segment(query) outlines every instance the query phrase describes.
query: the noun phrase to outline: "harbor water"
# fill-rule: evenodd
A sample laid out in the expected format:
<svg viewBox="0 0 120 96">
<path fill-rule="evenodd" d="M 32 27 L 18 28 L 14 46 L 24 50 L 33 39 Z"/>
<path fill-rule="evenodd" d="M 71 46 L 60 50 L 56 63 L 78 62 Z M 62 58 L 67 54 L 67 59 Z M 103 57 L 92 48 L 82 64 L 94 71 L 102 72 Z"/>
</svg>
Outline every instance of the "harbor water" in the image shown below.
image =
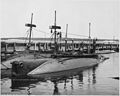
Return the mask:
<svg viewBox="0 0 120 96">
<path fill-rule="evenodd" d="M 5 77 L 6 78 L 1 78 L 1 94 L 6 95 L 8 94 L 13 95 L 21 95 L 19 94 L 28 95 L 26 94 L 31 95 L 119 95 L 119 81 L 118 79 L 114 79 L 114 77 L 119 77 L 119 53 L 113 53 L 109 54 L 102 54 L 103 56 L 108 57 L 110 58 L 101 63 L 89 68 L 82 68 L 74 69 L 67 71 L 60 72 L 56 73 L 50 74 L 45 78 L 27 79 L 13 79 Z M 74 58 L 73 60 L 75 60 Z"/>
</svg>

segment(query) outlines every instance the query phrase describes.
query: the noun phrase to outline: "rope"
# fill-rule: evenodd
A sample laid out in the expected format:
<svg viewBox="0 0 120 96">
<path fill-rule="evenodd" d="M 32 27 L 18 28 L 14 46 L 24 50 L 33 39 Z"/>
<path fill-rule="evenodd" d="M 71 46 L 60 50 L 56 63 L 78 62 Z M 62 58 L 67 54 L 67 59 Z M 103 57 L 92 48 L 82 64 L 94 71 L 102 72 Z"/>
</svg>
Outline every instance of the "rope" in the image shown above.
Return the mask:
<svg viewBox="0 0 120 96">
<path fill-rule="evenodd" d="M 44 33 L 47 34 L 45 33 L 51 34 L 49 33 L 41 30 L 33 29 L 38 32 Z"/>
<path fill-rule="evenodd" d="M 25 40 L 25 44 L 26 42 L 29 34 L 29 30 L 30 30 L 29 28 L 26 32 L 27 36 Z"/>
<path fill-rule="evenodd" d="M 2 65 L 8 69 L 9 69 L 7 66 L 2 63 L 1 62 Z"/>
</svg>

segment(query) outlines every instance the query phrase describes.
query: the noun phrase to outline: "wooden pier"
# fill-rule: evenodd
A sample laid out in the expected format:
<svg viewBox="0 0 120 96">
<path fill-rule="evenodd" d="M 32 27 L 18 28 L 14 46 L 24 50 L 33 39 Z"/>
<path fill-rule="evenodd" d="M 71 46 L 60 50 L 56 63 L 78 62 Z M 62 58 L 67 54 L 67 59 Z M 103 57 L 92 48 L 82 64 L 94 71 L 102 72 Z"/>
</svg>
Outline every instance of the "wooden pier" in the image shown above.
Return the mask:
<svg viewBox="0 0 120 96">
<path fill-rule="evenodd" d="M 59 51 L 65 52 L 63 51 L 69 52 L 73 52 L 80 51 L 89 52 L 87 51 L 88 49 L 88 45 L 90 48 L 90 50 L 96 50 L 94 51 L 99 50 L 99 51 L 108 50 L 113 50 L 117 52 L 119 51 L 119 42 L 118 40 L 111 42 L 108 41 L 108 42 L 92 39 L 91 39 L 90 43 L 86 40 L 82 41 L 84 40 L 79 40 L 69 39 L 67 42 L 67 46 L 65 42 L 67 41 L 66 40 L 62 40 L 62 41 L 60 44 L 58 41 L 58 47 Z M 27 46 L 27 43 L 23 43 L 11 42 L 1 42 L 1 54 L 2 58 L 7 58 L 8 55 L 6 54 L 14 54 L 18 52 L 23 52 Z M 34 43 L 35 42 L 31 43 L 31 49 L 30 47 L 31 52 L 35 51 L 33 52 L 46 53 L 52 53 L 54 50 L 54 42 L 50 43 L 52 42 L 40 42 Z"/>
</svg>

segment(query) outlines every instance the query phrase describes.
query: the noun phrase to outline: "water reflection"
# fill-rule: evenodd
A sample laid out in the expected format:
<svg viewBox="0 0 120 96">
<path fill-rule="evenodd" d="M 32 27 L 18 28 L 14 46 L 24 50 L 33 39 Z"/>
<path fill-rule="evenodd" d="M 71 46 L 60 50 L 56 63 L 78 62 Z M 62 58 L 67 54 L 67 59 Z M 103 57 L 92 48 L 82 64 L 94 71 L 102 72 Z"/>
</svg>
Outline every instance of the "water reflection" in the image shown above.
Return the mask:
<svg viewBox="0 0 120 96">
<path fill-rule="evenodd" d="M 93 74 L 92 75 L 93 78 L 92 83 L 95 84 L 96 82 L 96 68 L 99 66 L 94 66 L 92 69 Z"/>
<path fill-rule="evenodd" d="M 31 80 L 25 81 L 16 81 L 8 77 L 8 76 L 1 78 L 1 86 L 2 90 L 1 93 L 4 94 L 26 94 L 30 95 L 33 94 L 33 95 L 37 94 L 41 95 L 46 94 L 53 95 L 51 94 L 71 95 L 72 93 L 78 95 L 86 94 L 84 95 L 92 94 L 90 95 L 97 94 L 101 94 L 105 95 L 114 94 L 118 95 L 119 89 L 118 85 L 119 82 L 116 80 L 109 78 L 107 78 L 111 76 L 111 74 L 114 76 L 118 75 L 118 71 L 117 69 L 119 64 L 118 61 L 119 54 L 118 53 L 113 61 L 112 55 L 109 56 L 110 58 L 108 61 L 103 63 L 98 66 L 94 66 L 88 69 L 89 68 L 80 68 L 72 70 L 66 71 L 61 72 L 52 74 L 47 74 L 45 78 L 44 79 L 50 82 L 45 82 L 41 80 L 35 81 L 37 82 L 32 82 Z M 116 61 L 114 64 L 111 62 Z M 89 83 L 89 88 L 88 85 L 88 81 Z M 104 56 L 108 56 L 109 55 L 106 55 Z M 115 65 L 117 66 L 114 66 Z M 111 70 L 112 69 L 114 70 Z M 102 76 L 103 75 L 105 76 Z"/>
<path fill-rule="evenodd" d="M 36 79 L 11 79 L 11 89 L 19 89 L 21 87 L 27 87 L 31 85 L 29 84 L 34 84 L 38 82 L 40 80 Z"/>
<path fill-rule="evenodd" d="M 88 69 L 85 68 L 76 68 L 78 69 L 74 69 L 66 71 L 59 72 L 50 74 L 47 74 L 44 78 L 44 75 L 42 78 L 42 76 L 39 78 L 31 78 L 33 79 L 29 78 L 25 79 L 26 78 L 22 79 L 18 79 L 12 78 L 11 81 L 11 87 L 12 91 L 11 89 L 12 92 L 20 90 L 26 90 L 28 95 L 32 94 L 30 90 L 32 89 L 30 88 L 36 88 L 34 87 L 41 85 L 37 82 L 47 82 L 45 81 L 49 80 L 54 84 L 53 93 L 55 95 L 60 95 L 58 84 L 61 83 L 63 83 L 64 87 L 63 87 L 65 92 L 67 92 L 67 83 L 70 83 L 71 90 L 74 90 L 74 86 L 77 86 L 75 85 L 74 84 L 74 79 L 78 80 L 78 82 L 79 88 L 83 88 L 84 76 L 83 71 Z M 89 69 L 90 70 L 92 71 L 88 71 L 88 87 L 90 87 L 90 83 L 92 79 L 92 85 L 93 84 L 97 83 L 96 82 L 96 70 L 97 66 L 94 66 Z M 92 78 L 91 77 L 92 75 Z M 48 78 L 45 78 L 46 77 Z"/>
<path fill-rule="evenodd" d="M 20 78 L 11 78 L 11 85 L 10 89 L 11 87 L 11 92 L 23 90 L 26 90 L 28 95 L 32 94 L 31 93 L 30 90 L 31 88 L 35 88 L 36 86 L 34 85 L 40 81 L 41 80 L 37 79 L 34 79 L 30 78 L 32 79 L 28 78 L 30 79 L 26 78 L 20 79 L 22 78 L 18 79 Z M 33 84 L 33 85 L 32 86 L 32 84 Z"/>
<path fill-rule="evenodd" d="M 66 82 L 67 84 L 66 80 L 66 78 L 64 84 L 64 89 L 68 89 L 66 87 Z"/>
<path fill-rule="evenodd" d="M 90 89 L 90 84 L 91 80 L 90 73 L 91 70 L 89 68 L 88 73 L 88 89 Z"/>
<path fill-rule="evenodd" d="M 79 82 L 77 83 L 79 83 L 79 87 L 82 88 L 83 86 L 83 72 L 79 72 L 78 77 Z"/>
<path fill-rule="evenodd" d="M 80 72 L 78 75 L 79 78 L 79 82 L 83 82 L 83 72 Z"/>
<path fill-rule="evenodd" d="M 58 87 L 58 82 L 57 81 L 53 81 L 54 85 L 54 90 L 53 95 L 60 95 Z"/>
<path fill-rule="evenodd" d="M 71 79 L 71 88 L 73 91 L 73 76 Z"/>
<path fill-rule="evenodd" d="M 77 79 L 82 85 L 83 83 L 83 69 L 79 68 L 77 69 L 66 71 L 65 71 L 60 74 L 63 74 L 56 77 L 57 78 L 54 77 L 52 78 L 52 75 L 51 78 L 52 83 L 53 82 L 54 86 L 54 90 L 53 94 L 55 95 L 59 95 L 60 94 L 58 86 L 58 83 L 61 81 L 63 81 L 64 87 L 64 91 L 67 92 L 67 83 L 70 83 L 70 86 L 71 90 L 74 90 L 74 81 L 73 83 L 74 79 Z M 54 82 L 53 79 L 54 78 Z"/>
</svg>

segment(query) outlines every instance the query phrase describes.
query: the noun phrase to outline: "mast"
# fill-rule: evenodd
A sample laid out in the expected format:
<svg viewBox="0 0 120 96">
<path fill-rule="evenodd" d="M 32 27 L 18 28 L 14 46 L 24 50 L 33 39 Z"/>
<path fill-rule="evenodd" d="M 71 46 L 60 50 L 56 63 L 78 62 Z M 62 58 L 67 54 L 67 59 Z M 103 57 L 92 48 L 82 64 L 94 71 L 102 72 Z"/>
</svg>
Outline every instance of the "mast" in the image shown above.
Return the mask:
<svg viewBox="0 0 120 96">
<path fill-rule="evenodd" d="M 31 28 L 30 29 L 29 40 L 27 48 L 29 49 L 31 44 L 31 37 L 32 27 L 36 27 L 36 25 L 31 23 L 33 22 L 33 20 L 33 12 L 31 15 L 31 20 L 30 24 L 28 23 L 24 25 Z"/>
<path fill-rule="evenodd" d="M 56 38 L 58 33 L 60 34 L 60 32 L 57 32 L 56 29 L 61 29 L 61 27 L 56 25 L 56 9 L 55 12 L 55 18 L 54 25 L 53 25 L 49 27 L 51 29 L 51 33 L 53 28 L 54 30 L 54 34 L 53 32 L 54 36 L 54 44 L 55 48 L 54 49 L 54 53 L 56 54 L 58 50 L 57 42 Z"/>
<path fill-rule="evenodd" d="M 89 23 L 89 41 L 88 50 L 88 54 L 90 54 L 90 43 L 91 35 L 90 37 L 91 33 L 91 23 Z"/>
<path fill-rule="evenodd" d="M 30 30 L 29 41 L 29 45 L 31 42 L 31 38 L 32 26 L 31 27 L 30 25 Z M 32 25 L 33 16 L 33 12 L 31 15 L 31 25 Z"/>
<path fill-rule="evenodd" d="M 67 34 L 68 28 L 68 24 L 66 24 L 66 30 L 65 41 L 65 53 L 67 50 Z"/>
<path fill-rule="evenodd" d="M 90 37 L 91 33 L 91 23 L 89 23 L 89 39 L 91 39 L 91 35 Z"/>
<path fill-rule="evenodd" d="M 55 28 L 54 29 L 54 35 L 55 33 L 54 38 L 55 50 L 55 54 L 57 52 L 57 48 L 56 35 L 56 9 L 55 11 L 55 19 L 54 24 Z"/>
<path fill-rule="evenodd" d="M 68 28 L 68 24 L 66 24 L 66 40 L 67 38 L 67 34 Z"/>
</svg>

